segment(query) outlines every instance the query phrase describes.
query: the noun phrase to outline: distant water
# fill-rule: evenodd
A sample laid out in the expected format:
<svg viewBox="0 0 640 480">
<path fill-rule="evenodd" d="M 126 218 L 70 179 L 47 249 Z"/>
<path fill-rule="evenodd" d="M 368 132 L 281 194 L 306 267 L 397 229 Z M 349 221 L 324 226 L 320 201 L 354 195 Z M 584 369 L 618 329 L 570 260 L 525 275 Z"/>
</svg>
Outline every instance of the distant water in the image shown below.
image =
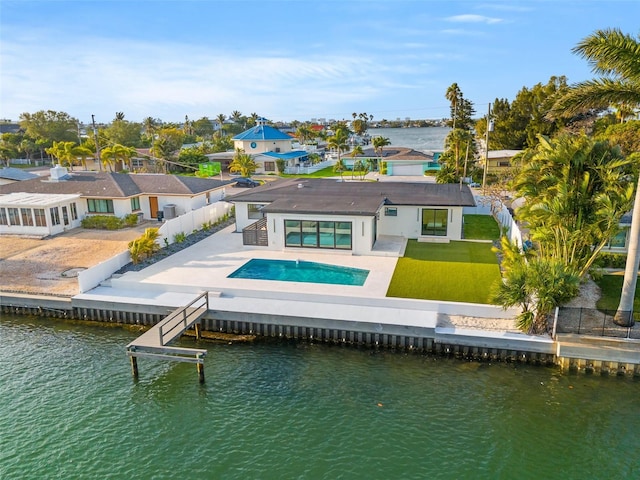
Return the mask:
<svg viewBox="0 0 640 480">
<path fill-rule="evenodd" d="M 640 382 L 628 378 L 563 375 L 557 369 L 513 364 L 478 363 L 401 353 L 303 343 L 256 344 L 252 345 L 200 344 L 209 351 L 205 363 L 206 385 L 199 386 L 195 366 L 139 359 L 140 381 L 133 382 L 124 348 L 136 335 L 118 328 L 78 326 L 57 321 L 3 314 L 0 320 L 0 479 L 447 479 L 640 479 L 640 457 L 637 452 L 640 424 Z"/>
<path fill-rule="evenodd" d="M 419 151 L 443 151 L 445 139 L 451 129 L 447 127 L 429 127 L 425 128 L 384 128 L 368 129 L 369 136 L 381 136 L 389 138 L 391 142 L 391 146 L 398 146 L 412 148 Z"/>
</svg>

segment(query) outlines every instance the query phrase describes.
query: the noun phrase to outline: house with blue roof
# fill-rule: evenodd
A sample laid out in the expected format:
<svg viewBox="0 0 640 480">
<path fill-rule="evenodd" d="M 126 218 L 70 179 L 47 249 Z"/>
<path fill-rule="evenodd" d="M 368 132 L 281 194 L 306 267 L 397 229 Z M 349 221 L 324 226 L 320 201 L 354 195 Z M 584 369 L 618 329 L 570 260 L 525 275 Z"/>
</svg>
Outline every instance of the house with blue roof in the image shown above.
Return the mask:
<svg viewBox="0 0 640 480">
<path fill-rule="evenodd" d="M 255 126 L 233 137 L 234 145 L 234 149 L 241 149 L 246 153 L 252 156 L 257 166 L 256 173 L 277 173 L 277 160 L 284 160 L 285 166 L 291 168 L 305 164 L 309 162 L 308 152 L 301 150 L 293 150 L 292 145 L 293 138 L 289 135 L 273 127 L 267 125 L 267 120 L 263 118 L 258 118 Z"/>
</svg>

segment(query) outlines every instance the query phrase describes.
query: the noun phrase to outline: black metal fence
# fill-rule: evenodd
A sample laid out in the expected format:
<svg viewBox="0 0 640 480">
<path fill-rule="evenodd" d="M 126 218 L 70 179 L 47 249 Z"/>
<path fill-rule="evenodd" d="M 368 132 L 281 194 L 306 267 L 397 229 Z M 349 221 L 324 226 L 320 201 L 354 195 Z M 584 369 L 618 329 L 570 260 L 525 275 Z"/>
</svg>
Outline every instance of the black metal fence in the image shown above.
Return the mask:
<svg viewBox="0 0 640 480">
<path fill-rule="evenodd" d="M 617 312 L 614 310 L 603 310 L 583 308 L 578 308 L 560 307 L 558 314 L 558 319 L 556 329 L 556 333 L 566 333 L 608 337 L 640 339 L 640 324 L 636 323 L 640 319 L 631 312 Z M 622 326 L 630 324 L 634 326 Z"/>
</svg>

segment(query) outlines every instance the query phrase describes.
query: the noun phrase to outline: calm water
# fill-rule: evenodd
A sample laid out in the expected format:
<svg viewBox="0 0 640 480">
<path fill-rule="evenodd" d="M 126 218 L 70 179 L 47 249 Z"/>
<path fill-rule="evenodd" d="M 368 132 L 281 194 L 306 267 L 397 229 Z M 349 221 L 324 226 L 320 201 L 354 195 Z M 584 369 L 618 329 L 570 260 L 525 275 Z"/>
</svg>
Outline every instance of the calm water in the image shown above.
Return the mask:
<svg viewBox="0 0 640 480">
<path fill-rule="evenodd" d="M 140 381 L 132 381 L 124 346 L 136 335 L 118 328 L 88 327 L 35 318 L 3 315 L 0 321 L 0 479 L 171 479 L 287 479 L 291 478 L 414 479 L 605 479 L 640 478 L 640 461 L 637 449 L 640 436 L 640 382 L 629 378 L 563 375 L 555 369 L 517 365 L 468 363 L 455 360 L 309 344 L 207 345 L 206 384 L 200 387 L 194 365 L 139 360 Z"/>
<path fill-rule="evenodd" d="M 252 259 L 228 276 L 232 278 L 239 278 L 314 283 L 361 286 L 365 283 L 369 270 L 305 261 L 282 260 Z"/>
<path fill-rule="evenodd" d="M 391 142 L 391 146 L 399 146 L 412 148 L 419 151 L 443 151 L 445 138 L 451 129 L 447 127 L 431 127 L 427 128 L 385 128 L 369 129 L 368 133 L 372 136 L 381 136 L 389 138 Z"/>
</svg>

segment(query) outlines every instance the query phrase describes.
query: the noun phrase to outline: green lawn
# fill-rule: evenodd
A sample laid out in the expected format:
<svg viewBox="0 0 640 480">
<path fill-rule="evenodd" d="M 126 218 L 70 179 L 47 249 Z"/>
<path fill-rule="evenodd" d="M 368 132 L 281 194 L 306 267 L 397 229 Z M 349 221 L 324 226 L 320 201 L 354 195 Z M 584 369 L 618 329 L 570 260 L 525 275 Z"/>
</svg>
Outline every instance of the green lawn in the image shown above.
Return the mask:
<svg viewBox="0 0 640 480">
<path fill-rule="evenodd" d="M 601 288 L 601 298 L 598 300 L 596 305 L 598 309 L 602 311 L 609 310 L 609 311 L 617 309 L 619 304 L 623 281 L 623 274 L 617 275 L 605 275 L 601 278 L 595 281 L 597 285 Z M 636 286 L 636 292 L 634 302 L 634 312 L 640 312 L 640 281 Z"/>
<path fill-rule="evenodd" d="M 489 215 L 464 215 L 464 225 L 463 230 L 465 239 L 484 240 L 498 240 L 500 233 L 499 226 L 493 217 Z"/>
<path fill-rule="evenodd" d="M 329 166 L 314 173 L 308 174 L 279 174 L 278 176 L 285 178 L 321 178 L 334 177 L 338 177 L 341 175 L 333 170 L 333 166 Z M 342 175 L 344 179 L 351 179 L 352 175 L 352 171 L 344 171 Z M 361 172 L 355 171 L 353 174 L 354 179 L 361 179 L 360 174 L 365 172 Z"/>
<path fill-rule="evenodd" d="M 397 297 L 488 304 L 491 286 L 501 278 L 496 256 L 491 250 L 491 245 L 486 243 L 463 242 L 455 241 L 448 244 L 428 243 L 420 243 L 415 240 L 409 240 L 404 257 L 399 259 L 386 296 Z"/>
</svg>

